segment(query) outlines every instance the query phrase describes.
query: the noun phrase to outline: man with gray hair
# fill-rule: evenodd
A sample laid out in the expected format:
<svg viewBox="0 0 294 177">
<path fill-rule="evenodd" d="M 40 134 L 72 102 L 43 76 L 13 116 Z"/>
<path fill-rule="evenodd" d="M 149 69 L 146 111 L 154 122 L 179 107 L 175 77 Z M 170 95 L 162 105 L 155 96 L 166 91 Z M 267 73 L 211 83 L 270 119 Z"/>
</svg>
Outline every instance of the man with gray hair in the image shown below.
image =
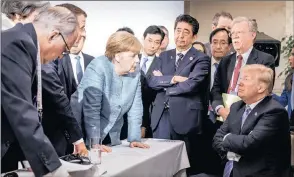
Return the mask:
<svg viewBox="0 0 294 177">
<path fill-rule="evenodd" d="M 33 21 L 37 14 L 44 10 L 46 10 L 50 5 L 51 4 L 47 1 L 27 1 L 7 0 L 2 0 L 1 2 L 2 22 L 2 30 L 8 29 L 12 27 L 17 23 L 29 23 Z"/>
<path fill-rule="evenodd" d="M 260 64 L 245 65 L 241 70 L 241 75 L 238 90 L 238 95 L 242 100 L 231 105 L 229 114 L 223 125 L 217 131 L 213 140 L 213 146 L 220 156 L 229 160 L 224 171 L 223 177 L 227 177 L 231 176 L 236 177 L 255 176 L 278 177 L 290 177 L 290 163 L 291 153 L 290 149 L 291 145 L 290 142 L 289 121 L 287 112 L 284 107 L 274 100 L 271 94 L 273 86 L 274 73 L 272 69 Z"/>
<path fill-rule="evenodd" d="M 77 20 L 74 14 L 65 8 L 61 7 L 53 7 L 38 14 L 32 23 L 23 24 L 21 23 L 16 24 L 13 28 L 3 31 L 1 35 L 1 77 L 1 92 L 2 100 L 1 108 L 2 112 L 1 127 L 1 132 L 2 136 L 1 143 L 1 165 L 2 173 L 17 169 L 19 161 L 27 159 L 36 177 L 42 176 L 51 172 L 53 176 L 68 176 L 67 170 L 63 169 L 56 153 L 51 143 L 45 135 L 41 124 L 42 116 L 42 93 L 41 70 L 41 65 L 49 62 L 59 57 L 64 53 L 68 53 L 78 36 Z"/>
</svg>

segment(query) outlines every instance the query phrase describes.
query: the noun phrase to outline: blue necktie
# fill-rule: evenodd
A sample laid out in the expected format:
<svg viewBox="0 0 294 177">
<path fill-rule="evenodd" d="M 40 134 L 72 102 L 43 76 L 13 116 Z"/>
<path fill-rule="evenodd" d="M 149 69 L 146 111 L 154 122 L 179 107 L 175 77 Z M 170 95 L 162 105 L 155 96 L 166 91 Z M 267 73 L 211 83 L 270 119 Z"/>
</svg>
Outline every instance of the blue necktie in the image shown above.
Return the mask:
<svg viewBox="0 0 294 177">
<path fill-rule="evenodd" d="M 225 166 L 223 177 L 230 177 L 230 174 L 233 168 L 233 161 L 228 161 Z M 251 108 L 247 105 L 246 106 L 244 113 L 243 113 L 241 121 L 242 121 L 241 124 L 241 129 L 243 125 L 250 112 L 251 112 Z"/>
<path fill-rule="evenodd" d="M 178 53 L 177 55 L 177 59 L 175 64 L 176 66 L 177 69 L 184 56 L 182 53 Z"/>
<path fill-rule="evenodd" d="M 214 80 L 217 72 L 217 69 L 219 64 L 218 63 L 214 63 L 215 70 L 214 75 Z"/>
<path fill-rule="evenodd" d="M 146 74 L 147 70 L 147 66 L 146 66 L 148 59 L 148 57 L 144 57 L 142 62 L 143 62 L 141 70 Z"/>
<path fill-rule="evenodd" d="M 292 84 L 291 97 L 291 105 L 293 111 L 294 109 L 294 72 L 293 74 L 292 80 Z"/>
<path fill-rule="evenodd" d="M 83 73 L 80 61 L 80 56 L 76 56 L 75 59 L 77 60 L 76 65 L 76 71 L 78 83 L 80 83 L 81 80 L 83 76 Z"/>
</svg>

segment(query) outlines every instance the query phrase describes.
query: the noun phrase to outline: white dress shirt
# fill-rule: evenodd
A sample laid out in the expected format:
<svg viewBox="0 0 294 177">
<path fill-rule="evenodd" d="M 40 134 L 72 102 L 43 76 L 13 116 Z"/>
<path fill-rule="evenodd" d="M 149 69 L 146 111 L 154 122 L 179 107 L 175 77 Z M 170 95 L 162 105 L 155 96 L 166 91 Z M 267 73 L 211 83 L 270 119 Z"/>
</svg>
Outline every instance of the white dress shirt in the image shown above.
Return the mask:
<svg viewBox="0 0 294 177">
<path fill-rule="evenodd" d="M 141 70 L 144 63 L 144 60 L 143 59 L 147 57 L 148 59 L 148 61 L 146 63 L 146 74 L 148 72 L 149 68 L 151 65 L 155 57 L 155 55 L 153 56 L 147 56 L 144 54 L 142 54 L 140 61 L 140 68 Z"/>
<path fill-rule="evenodd" d="M 74 75 L 75 80 L 77 84 L 79 84 L 78 82 L 76 70 L 77 59 L 74 57 L 79 56 L 80 56 L 80 62 L 82 69 L 83 74 L 84 72 L 84 58 L 82 52 L 81 52 L 77 55 L 73 54 L 69 54 L 69 55 L 71 62 Z"/>
</svg>

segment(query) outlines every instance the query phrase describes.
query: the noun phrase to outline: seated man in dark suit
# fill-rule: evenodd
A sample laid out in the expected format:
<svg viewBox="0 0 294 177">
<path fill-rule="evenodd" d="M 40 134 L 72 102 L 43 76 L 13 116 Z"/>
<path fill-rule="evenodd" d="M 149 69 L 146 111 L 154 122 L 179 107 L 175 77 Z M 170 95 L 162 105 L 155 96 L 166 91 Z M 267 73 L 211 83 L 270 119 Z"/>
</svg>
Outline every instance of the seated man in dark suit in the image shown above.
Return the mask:
<svg viewBox="0 0 294 177">
<path fill-rule="evenodd" d="M 289 177 L 290 161 L 291 156 L 290 149 L 291 146 L 290 141 L 289 122 L 287 112 L 281 105 L 270 96 L 273 86 L 274 73 L 271 69 L 259 64 L 245 65 L 241 70 L 241 76 L 238 91 L 238 95 L 242 100 L 233 104 L 230 109 L 230 112 L 227 119 L 217 132 L 213 140 L 213 147 L 222 157 L 226 156 L 228 160 L 224 172 L 224 177 L 229 177 L 230 175 L 234 177 L 243 177 L 248 176 L 257 177 L 261 176 L 272 177 Z"/>
<path fill-rule="evenodd" d="M 65 7 L 74 13 L 78 21 L 79 27 L 79 37 L 72 47 L 69 49 L 70 53 L 64 55 L 61 59 L 42 66 L 42 71 L 43 73 L 42 78 L 43 82 L 44 114 L 43 124 L 45 133 L 49 138 L 56 150 L 59 156 L 62 156 L 74 152 L 73 143 L 75 146 L 75 150 L 83 155 L 88 154 L 83 140 L 83 136 L 81 128 L 77 120 L 73 117 L 70 105 L 70 98 L 72 93 L 76 91 L 77 86 L 81 79 L 86 66 L 89 64 L 93 57 L 82 53 L 81 51 L 83 47 L 85 38 L 85 24 L 87 15 L 83 10 L 76 6 L 71 4 L 62 4 L 56 6 Z"/>
</svg>

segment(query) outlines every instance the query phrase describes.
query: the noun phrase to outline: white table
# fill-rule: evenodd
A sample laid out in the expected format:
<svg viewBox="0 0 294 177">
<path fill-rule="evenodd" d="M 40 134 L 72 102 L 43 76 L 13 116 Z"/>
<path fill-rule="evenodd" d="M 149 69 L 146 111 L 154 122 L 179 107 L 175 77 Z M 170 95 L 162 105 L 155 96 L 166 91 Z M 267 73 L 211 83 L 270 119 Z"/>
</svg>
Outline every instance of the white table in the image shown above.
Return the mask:
<svg viewBox="0 0 294 177">
<path fill-rule="evenodd" d="M 107 154 L 103 153 L 102 158 L 102 164 L 98 166 L 98 172 L 96 167 L 86 174 L 91 174 L 96 173 L 92 176 L 97 177 L 102 172 L 107 171 L 101 177 L 173 177 L 171 176 L 180 177 L 186 177 L 186 168 L 190 167 L 185 145 L 183 141 L 166 140 L 152 139 L 145 139 L 142 141 L 150 145 L 150 149 L 130 148 L 129 143 L 123 140 L 121 145 L 112 147 L 112 152 Z M 18 173 L 19 177 L 34 177 L 33 172 L 26 172 L 20 171 L 16 173 Z M 82 172 L 75 173 L 71 173 L 72 177 L 81 176 Z M 75 171 L 73 167 L 69 167 Z M 5 174 L 1 174 L 2 177 Z"/>
<path fill-rule="evenodd" d="M 190 166 L 185 145 L 183 141 L 166 140 L 152 139 L 146 139 L 142 141 L 150 145 L 150 149 L 129 148 L 129 143 L 125 141 L 122 142 L 122 145 L 112 147 L 112 153 L 107 154 L 102 156 L 102 163 L 100 169 L 107 170 L 106 174 L 102 175 L 104 177 L 162 177 L 182 176 L 186 176 L 185 168 L 191 167 Z"/>
</svg>

